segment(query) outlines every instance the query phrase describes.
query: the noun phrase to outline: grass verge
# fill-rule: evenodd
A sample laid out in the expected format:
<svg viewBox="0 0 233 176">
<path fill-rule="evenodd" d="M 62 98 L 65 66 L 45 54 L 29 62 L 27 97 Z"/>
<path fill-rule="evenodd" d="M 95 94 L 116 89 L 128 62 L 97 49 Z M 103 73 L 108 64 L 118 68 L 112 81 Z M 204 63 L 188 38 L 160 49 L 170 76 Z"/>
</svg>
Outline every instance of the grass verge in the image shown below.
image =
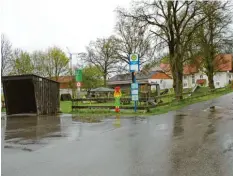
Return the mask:
<svg viewBox="0 0 233 176">
<path fill-rule="evenodd" d="M 202 95 L 198 96 L 197 95 L 191 98 L 188 98 L 183 100 L 179 102 L 175 102 L 171 103 L 168 105 L 163 106 L 159 106 L 156 108 L 152 109 L 150 113 L 154 115 L 162 114 L 171 111 L 177 110 L 187 106 L 193 104 L 200 102 L 207 101 L 221 96 L 229 93 L 233 92 L 233 89 L 227 89 L 223 91 L 217 91 L 211 94 Z"/>
</svg>

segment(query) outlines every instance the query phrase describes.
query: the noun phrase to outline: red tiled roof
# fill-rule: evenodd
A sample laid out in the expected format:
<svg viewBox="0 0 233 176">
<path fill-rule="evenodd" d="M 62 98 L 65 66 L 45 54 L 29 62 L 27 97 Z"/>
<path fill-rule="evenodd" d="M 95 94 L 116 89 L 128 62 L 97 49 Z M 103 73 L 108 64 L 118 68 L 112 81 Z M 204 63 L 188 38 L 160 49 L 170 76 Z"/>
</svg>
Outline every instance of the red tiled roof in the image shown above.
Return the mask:
<svg viewBox="0 0 233 176">
<path fill-rule="evenodd" d="M 160 66 L 160 68 L 164 71 L 168 72 L 172 69 L 170 69 L 170 64 L 161 63 Z"/>
<path fill-rule="evenodd" d="M 189 64 L 191 65 L 185 65 L 183 68 L 183 73 L 184 75 L 193 74 L 198 72 L 197 66 L 193 64 Z"/>
<path fill-rule="evenodd" d="M 74 82 L 74 76 L 62 76 L 58 77 L 58 78 L 57 82 L 62 83 L 67 83 L 73 80 Z M 54 77 L 50 79 L 55 80 L 57 79 Z"/>
<path fill-rule="evenodd" d="M 75 80 L 74 76 L 62 76 L 58 77 L 58 79 L 57 81 L 55 77 L 51 78 L 51 79 L 56 81 L 60 83 L 60 89 L 66 89 L 71 88 L 71 82 L 74 81 L 75 81 Z M 74 86 L 76 89 L 77 86 L 74 82 Z"/>
<path fill-rule="evenodd" d="M 217 71 L 223 71 L 221 72 L 228 71 L 233 71 L 233 59 L 231 54 L 220 54 L 218 55 L 217 55 L 213 62 L 213 63 L 215 67 L 214 69 Z M 198 72 L 200 67 L 201 67 L 202 59 L 201 57 L 198 57 L 195 62 L 195 63 L 187 65 L 186 64 L 183 68 L 183 74 L 186 75 L 193 74 Z M 171 73 L 171 71 L 170 64 L 166 64 L 162 63 L 161 62 L 160 67 L 163 71 L 167 73 Z"/>
<path fill-rule="evenodd" d="M 198 72 L 202 62 L 202 58 L 201 57 L 197 57 L 193 62 L 192 64 L 186 65 L 183 67 L 183 74 L 186 75 L 193 74 Z"/>
<path fill-rule="evenodd" d="M 170 64 L 161 63 L 160 66 L 160 67 L 162 70 L 163 71 L 167 74 L 170 75 L 172 75 L 171 71 Z"/>
<path fill-rule="evenodd" d="M 170 76 L 162 72 L 158 72 L 154 74 L 153 74 L 151 78 L 152 79 L 172 79 Z"/>
<path fill-rule="evenodd" d="M 232 71 L 233 69 L 233 59 L 231 54 L 221 54 L 217 56 L 214 61 L 215 69 L 217 71 L 223 71 L 221 72 L 228 71 Z"/>
</svg>

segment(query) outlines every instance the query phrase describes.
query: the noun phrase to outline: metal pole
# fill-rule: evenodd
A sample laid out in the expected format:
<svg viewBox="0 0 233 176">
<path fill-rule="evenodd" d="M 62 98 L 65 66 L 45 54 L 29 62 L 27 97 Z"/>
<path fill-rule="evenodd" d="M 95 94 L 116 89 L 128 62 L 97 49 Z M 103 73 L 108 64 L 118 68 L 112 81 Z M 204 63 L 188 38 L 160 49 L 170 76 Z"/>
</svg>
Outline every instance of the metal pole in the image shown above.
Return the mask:
<svg viewBox="0 0 233 176">
<path fill-rule="evenodd" d="M 135 72 L 132 72 L 132 82 L 135 83 L 136 83 L 136 79 Z M 138 111 L 137 110 L 137 101 L 134 101 L 134 112 Z"/>
<path fill-rule="evenodd" d="M 71 77 L 71 81 L 72 79 L 73 74 L 72 63 L 72 53 L 69 53 L 70 57 L 70 63 L 71 75 L 70 74 Z M 71 88 L 72 98 L 74 98 L 73 88 Z"/>
<path fill-rule="evenodd" d="M 73 74 L 74 69 L 73 71 L 72 60 L 72 56 L 75 55 L 79 55 L 79 53 L 71 53 L 68 47 L 66 47 L 68 51 L 70 58 L 70 65 L 71 73 L 71 77 L 73 77 L 74 73 Z M 76 96 L 77 95 L 78 98 L 79 96 L 80 88 L 77 88 L 76 90 L 77 92 Z M 73 92 L 73 87 L 72 89 L 72 97 L 74 97 L 74 93 L 76 93 L 76 92 Z"/>
<path fill-rule="evenodd" d="M 72 53 L 70 53 L 70 65 L 71 71 L 71 75 L 73 75 L 72 62 Z"/>
</svg>

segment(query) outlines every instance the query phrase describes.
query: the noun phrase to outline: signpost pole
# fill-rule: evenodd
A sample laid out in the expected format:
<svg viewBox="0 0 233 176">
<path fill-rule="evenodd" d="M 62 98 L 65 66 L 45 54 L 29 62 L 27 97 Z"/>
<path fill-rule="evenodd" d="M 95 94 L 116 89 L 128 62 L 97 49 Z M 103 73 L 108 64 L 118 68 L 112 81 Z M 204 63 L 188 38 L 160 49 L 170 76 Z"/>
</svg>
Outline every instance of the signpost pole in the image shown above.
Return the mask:
<svg viewBox="0 0 233 176">
<path fill-rule="evenodd" d="M 82 70 L 81 69 L 77 69 L 75 73 L 76 83 L 77 81 L 77 88 L 78 86 L 77 91 L 77 98 L 79 98 L 80 94 L 80 90 L 82 79 Z"/>
<path fill-rule="evenodd" d="M 139 70 L 139 58 L 138 54 L 130 54 L 130 61 L 129 66 L 131 74 L 132 72 L 132 77 L 131 92 L 132 101 L 134 101 L 134 112 L 138 111 L 137 110 L 137 101 L 139 100 L 138 93 L 138 83 L 136 81 L 136 72 L 140 71 Z"/>
<path fill-rule="evenodd" d="M 132 79 L 133 83 L 136 83 L 136 77 L 135 72 L 132 72 Z M 134 102 L 134 112 L 138 111 L 137 110 L 137 104 L 135 100 Z"/>
</svg>

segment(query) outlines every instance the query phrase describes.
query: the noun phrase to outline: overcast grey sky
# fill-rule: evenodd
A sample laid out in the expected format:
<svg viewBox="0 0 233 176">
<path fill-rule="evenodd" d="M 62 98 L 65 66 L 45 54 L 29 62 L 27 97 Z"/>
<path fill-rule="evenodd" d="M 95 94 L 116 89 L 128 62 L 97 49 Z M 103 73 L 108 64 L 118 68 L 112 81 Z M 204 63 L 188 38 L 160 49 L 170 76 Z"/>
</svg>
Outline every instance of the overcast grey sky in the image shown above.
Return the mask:
<svg viewBox="0 0 233 176">
<path fill-rule="evenodd" d="M 73 52 L 80 52 L 85 51 L 85 46 L 88 45 L 91 40 L 94 40 L 98 37 L 103 37 L 111 35 L 113 32 L 113 28 L 116 21 L 116 14 L 114 11 L 117 6 L 129 7 L 130 0 L 2 0 L 1 7 L 2 8 L 1 15 L 2 26 L 1 30 L 8 38 L 12 43 L 14 48 L 18 47 L 26 50 L 30 52 L 39 49 L 45 49 L 49 46 L 57 45 L 66 51 L 66 46 Z"/>
</svg>

